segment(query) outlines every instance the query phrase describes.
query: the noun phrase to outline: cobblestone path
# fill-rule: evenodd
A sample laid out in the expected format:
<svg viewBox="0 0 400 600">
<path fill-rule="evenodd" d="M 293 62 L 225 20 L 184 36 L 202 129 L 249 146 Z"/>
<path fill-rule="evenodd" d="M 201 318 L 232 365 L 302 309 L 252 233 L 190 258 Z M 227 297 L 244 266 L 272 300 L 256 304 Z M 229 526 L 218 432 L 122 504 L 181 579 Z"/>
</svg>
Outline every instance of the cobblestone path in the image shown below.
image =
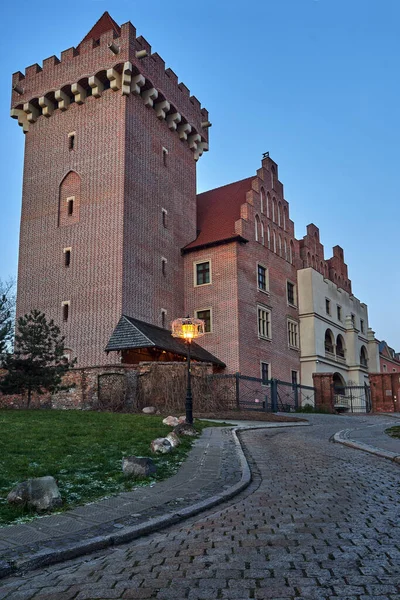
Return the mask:
<svg viewBox="0 0 400 600">
<path fill-rule="evenodd" d="M 313 418 L 313 426 L 304 428 L 250 431 L 242 434 L 255 471 L 255 481 L 248 490 L 221 509 L 211 511 L 184 523 L 130 544 L 62 564 L 0 581 L 0 599 L 19 600 L 83 600 L 108 599 L 207 600 L 211 599 L 338 600 L 400 600 L 400 465 L 327 441 L 330 435 L 345 425 L 345 419 L 341 421 L 321 416 Z"/>
</svg>

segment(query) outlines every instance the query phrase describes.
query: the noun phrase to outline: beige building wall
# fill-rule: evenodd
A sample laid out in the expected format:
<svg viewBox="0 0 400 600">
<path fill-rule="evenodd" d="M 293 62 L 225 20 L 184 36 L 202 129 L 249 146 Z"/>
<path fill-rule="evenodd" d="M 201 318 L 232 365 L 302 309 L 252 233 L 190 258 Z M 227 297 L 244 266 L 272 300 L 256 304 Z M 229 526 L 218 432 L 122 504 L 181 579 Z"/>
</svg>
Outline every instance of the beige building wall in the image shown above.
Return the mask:
<svg viewBox="0 0 400 600">
<path fill-rule="evenodd" d="M 367 306 L 352 295 L 340 288 L 311 267 L 299 270 L 297 274 L 298 286 L 301 352 L 300 358 L 301 366 L 301 380 L 303 385 L 313 385 L 312 374 L 316 372 L 326 372 L 339 373 L 347 385 L 363 385 L 368 382 L 368 372 L 379 372 L 379 358 L 378 343 L 375 339 L 374 333 L 369 327 Z M 328 329 L 332 342 L 332 352 L 325 350 L 325 337 Z M 340 353 L 340 337 L 342 341 L 344 353 Z M 365 352 L 366 365 L 362 359 L 362 352 Z"/>
</svg>

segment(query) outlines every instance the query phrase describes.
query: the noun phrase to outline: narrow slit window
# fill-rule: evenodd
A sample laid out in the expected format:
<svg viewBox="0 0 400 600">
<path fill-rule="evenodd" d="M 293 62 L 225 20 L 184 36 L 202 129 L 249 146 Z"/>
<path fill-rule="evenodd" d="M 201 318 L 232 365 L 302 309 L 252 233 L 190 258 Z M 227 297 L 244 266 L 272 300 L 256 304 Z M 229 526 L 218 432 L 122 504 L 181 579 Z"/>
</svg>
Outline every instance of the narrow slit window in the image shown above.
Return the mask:
<svg viewBox="0 0 400 600">
<path fill-rule="evenodd" d="M 161 312 L 161 325 L 165 330 L 166 324 L 166 315 L 167 313 L 165 309 L 162 309 Z"/>
<path fill-rule="evenodd" d="M 70 133 L 68 136 L 68 147 L 70 151 L 75 149 L 75 133 Z"/>
<path fill-rule="evenodd" d="M 167 161 L 168 151 L 167 149 L 163 147 L 162 149 L 163 159 L 163 165 L 166 166 L 167 166 Z"/>
<path fill-rule="evenodd" d="M 65 249 L 64 252 L 64 263 L 65 267 L 69 267 L 71 263 L 71 249 Z"/>
<path fill-rule="evenodd" d="M 69 318 L 69 304 L 68 302 L 64 302 L 62 306 L 62 317 L 64 322 L 67 322 Z"/>
<path fill-rule="evenodd" d="M 68 216 L 72 216 L 73 215 L 74 207 L 74 198 L 68 198 L 67 201 L 67 212 Z"/>
<path fill-rule="evenodd" d="M 167 211 L 166 209 L 162 209 L 162 224 L 164 228 L 167 228 Z"/>
<path fill-rule="evenodd" d="M 164 258 L 160 259 L 162 260 L 162 274 L 165 278 L 166 274 L 166 268 L 167 260 Z"/>
</svg>

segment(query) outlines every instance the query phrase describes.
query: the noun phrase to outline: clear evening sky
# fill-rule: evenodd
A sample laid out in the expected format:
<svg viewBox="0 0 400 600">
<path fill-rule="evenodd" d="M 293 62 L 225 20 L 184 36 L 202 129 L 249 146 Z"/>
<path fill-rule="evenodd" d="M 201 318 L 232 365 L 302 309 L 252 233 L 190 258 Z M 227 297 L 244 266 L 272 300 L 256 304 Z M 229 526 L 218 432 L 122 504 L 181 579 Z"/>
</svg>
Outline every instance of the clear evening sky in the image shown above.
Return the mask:
<svg viewBox="0 0 400 600">
<path fill-rule="evenodd" d="M 304 236 L 306 224 L 312 222 L 319 226 L 326 259 L 330 257 L 332 245 L 343 246 L 354 294 L 369 306 L 369 321 L 379 340 L 383 339 L 400 351 L 400 327 L 398 301 L 400 296 L 398 235 L 400 219 L 399 167 L 400 97 L 400 4 L 399 0 L 248 0 L 244 2 L 220 0 L 193 2 L 187 0 L 139 2 L 101 0 L 35 3 L 24 1 L 4 3 L 0 11 L 3 32 L 1 43 L 1 180 L 4 184 L 0 216 L 0 280 L 16 275 L 22 182 L 24 136 L 16 121 L 9 118 L 11 74 L 45 58 L 78 44 L 106 9 L 119 24 L 130 21 L 175 72 L 209 111 L 213 126 L 210 132 L 210 150 L 198 162 L 198 192 L 254 175 L 266 150 L 277 163 L 298 237 Z"/>
</svg>

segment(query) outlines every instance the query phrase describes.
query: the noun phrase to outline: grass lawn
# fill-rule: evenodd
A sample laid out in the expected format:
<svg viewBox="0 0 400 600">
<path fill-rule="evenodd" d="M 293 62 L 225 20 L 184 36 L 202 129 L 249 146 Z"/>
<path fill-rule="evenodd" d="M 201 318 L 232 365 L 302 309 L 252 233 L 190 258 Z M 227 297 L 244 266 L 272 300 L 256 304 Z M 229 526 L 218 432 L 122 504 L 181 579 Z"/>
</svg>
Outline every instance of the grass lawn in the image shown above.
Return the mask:
<svg viewBox="0 0 400 600">
<path fill-rule="evenodd" d="M 389 436 L 400 439 L 400 426 L 395 426 L 393 427 L 385 430 L 385 431 Z"/>
<path fill-rule="evenodd" d="M 153 439 L 167 435 L 173 429 L 162 424 L 162 416 L 104 413 L 87 411 L 27 410 L 0 410 L 0 525 L 27 520 L 33 516 L 27 509 L 15 508 L 7 503 L 6 496 L 16 484 L 28 478 L 52 475 L 57 481 L 62 496 L 64 509 L 79 505 L 141 485 L 168 477 L 174 474 L 191 447 L 193 439 L 182 436 L 182 444 L 167 455 L 152 455 L 149 444 Z M 157 466 L 157 474 L 151 478 L 141 479 L 127 478 L 122 474 L 121 461 L 124 455 L 151 456 Z M 196 428 L 200 431 L 205 427 L 218 424 L 196 421 Z"/>
</svg>

